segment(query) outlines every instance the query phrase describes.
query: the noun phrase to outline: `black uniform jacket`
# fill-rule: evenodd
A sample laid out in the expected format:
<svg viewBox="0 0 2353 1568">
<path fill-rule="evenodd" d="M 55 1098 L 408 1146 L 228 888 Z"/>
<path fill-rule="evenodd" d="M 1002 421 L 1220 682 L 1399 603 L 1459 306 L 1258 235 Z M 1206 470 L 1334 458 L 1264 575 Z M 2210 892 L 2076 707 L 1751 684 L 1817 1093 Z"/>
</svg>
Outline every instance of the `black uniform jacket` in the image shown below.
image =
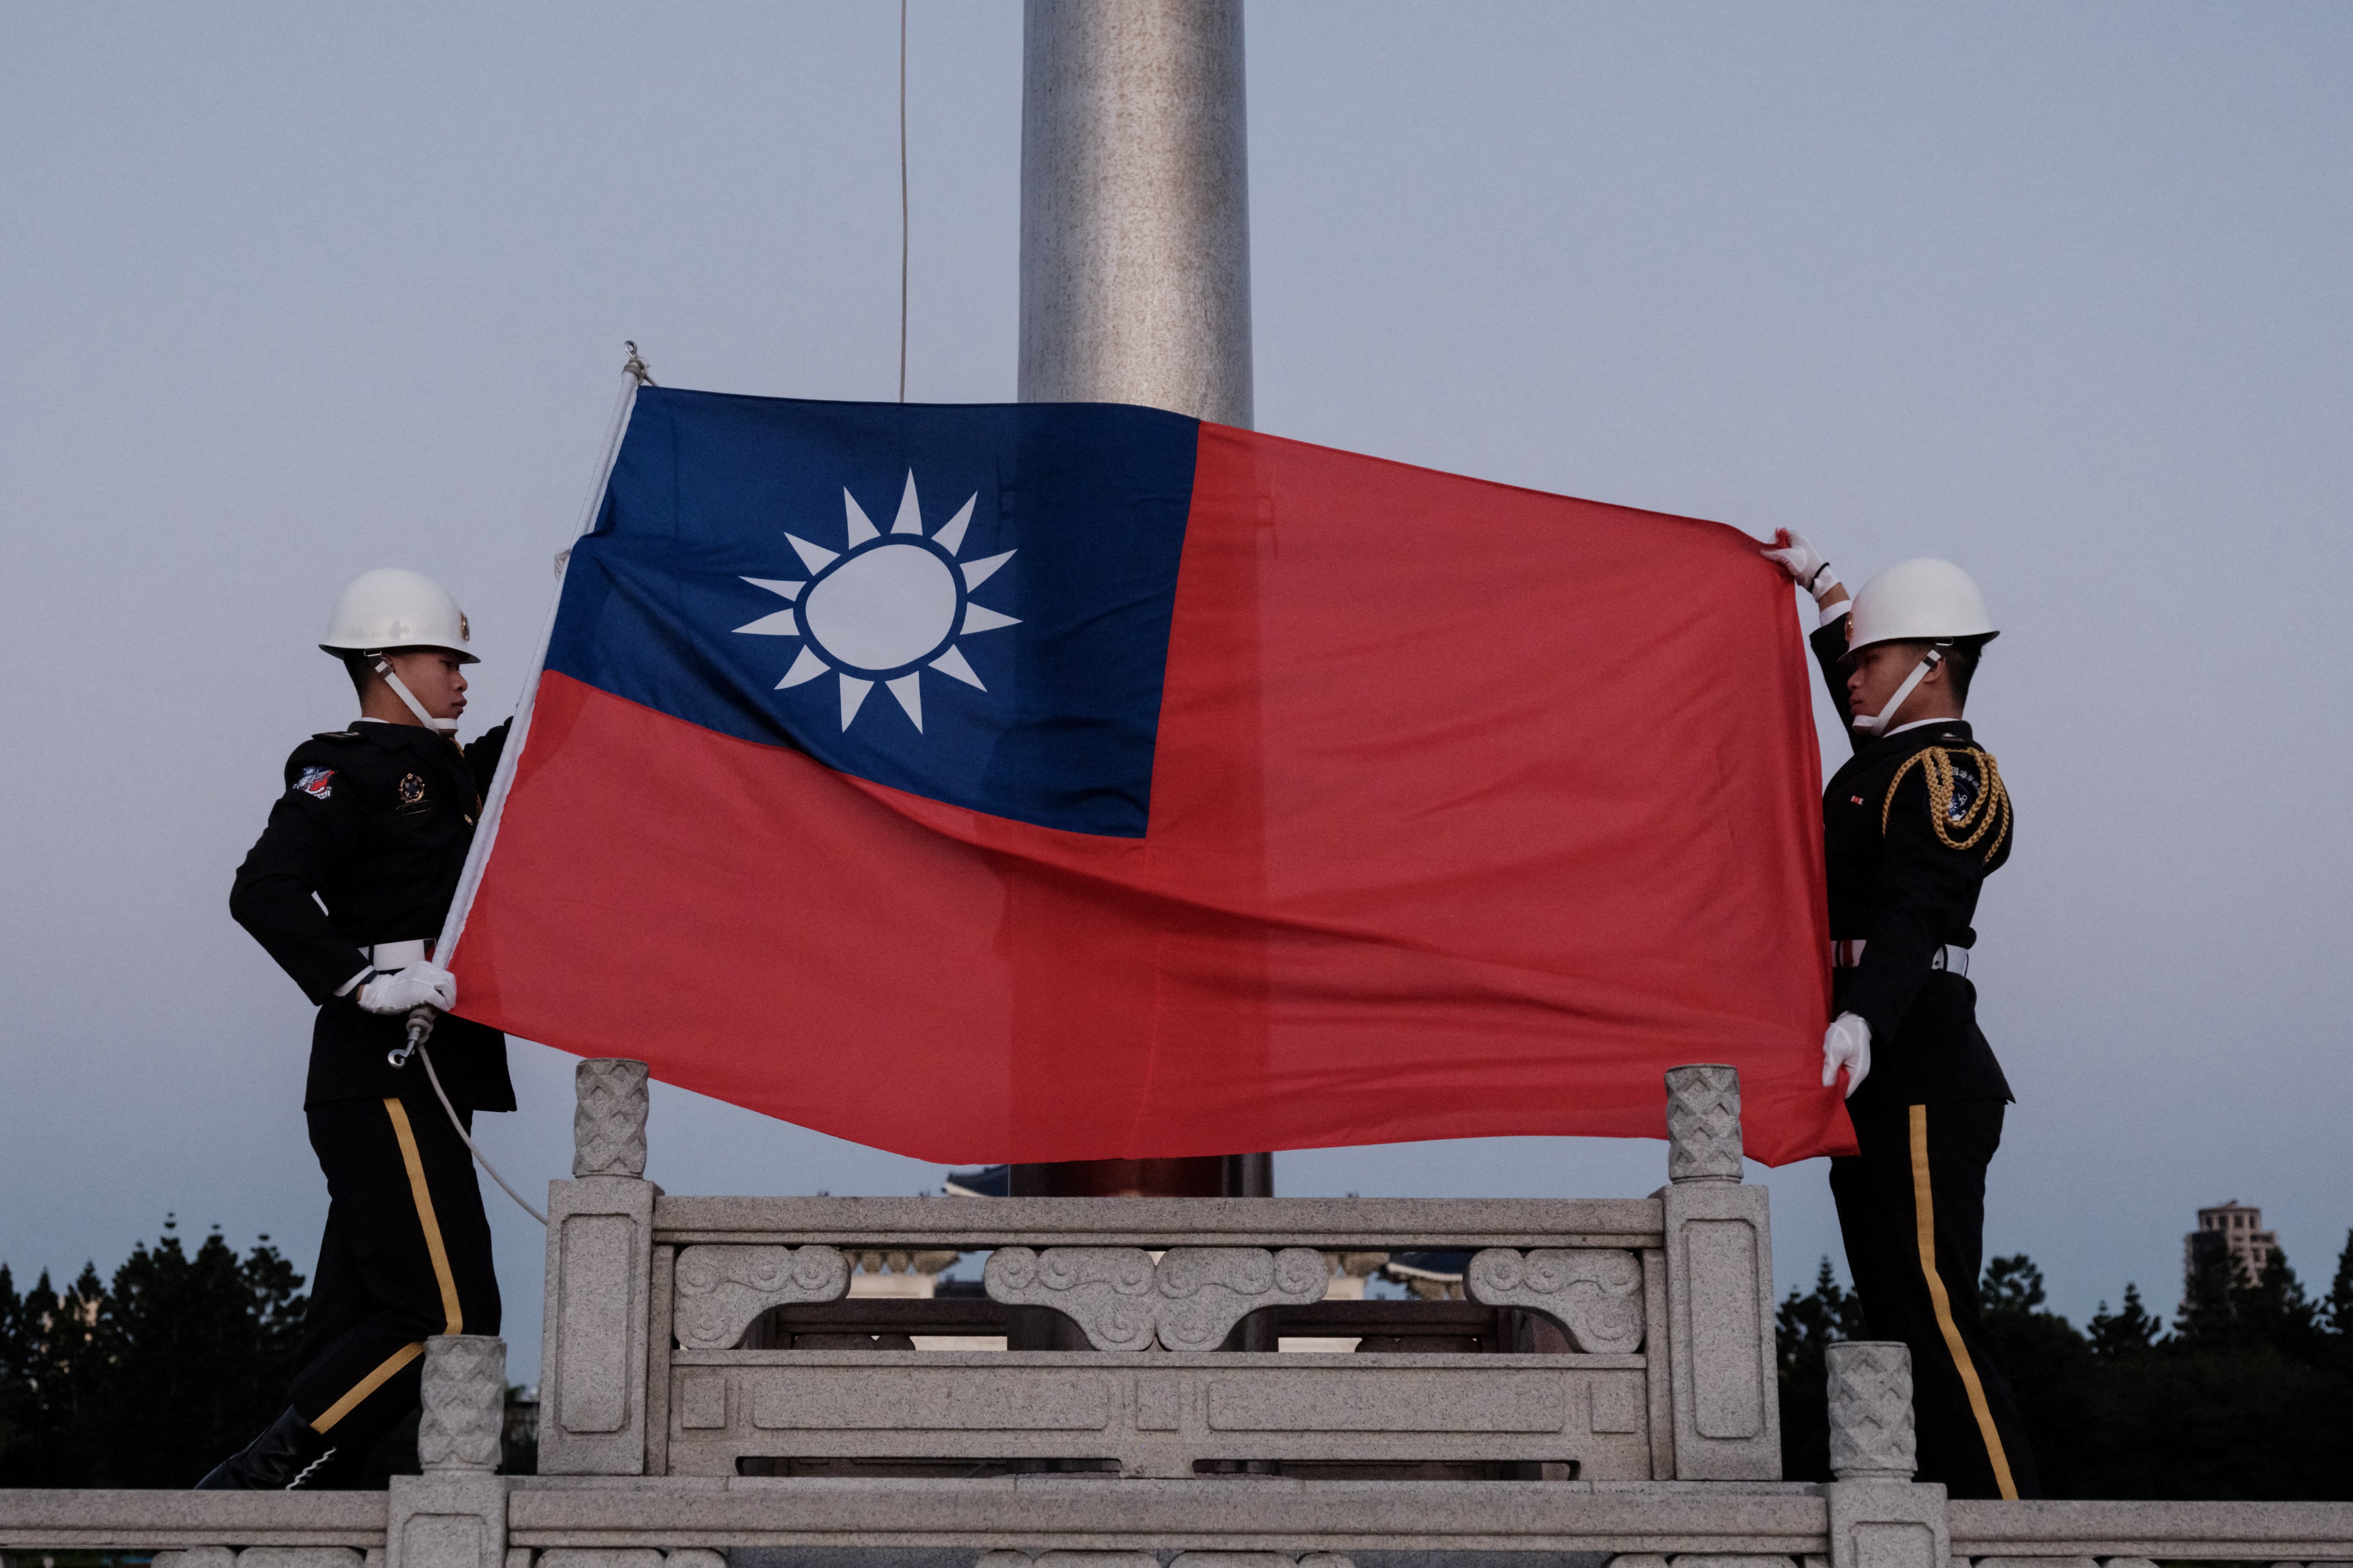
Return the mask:
<svg viewBox="0 0 2353 1568">
<path fill-rule="evenodd" d="M 1871 1027 L 1872 1070 L 1852 1101 L 1857 1107 L 2011 1100 L 2010 1086 L 1975 1018 L 1975 985 L 1962 975 L 1931 968 L 1939 946 L 1972 947 L 1972 921 L 1983 879 L 2006 862 L 2011 844 L 2011 809 L 1993 758 L 1976 744 L 1968 723 L 1957 719 L 1878 738 L 1853 731 L 1847 703 L 1842 621 L 1815 631 L 1810 641 L 1855 752 L 1825 787 L 1824 814 L 1830 929 L 1832 940 L 1865 942 L 1860 965 L 1834 970 L 1833 1012 L 1858 1014 Z"/>
<path fill-rule="evenodd" d="M 231 913 L 318 1005 L 304 1104 L 390 1097 L 433 1098 L 419 1061 L 394 1069 L 385 1058 L 405 1041 L 406 1015 L 375 1015 L 360 1008 L 353 994 L 335 994 L 369 963 L 362 949 L 380 943 L 437 937 L 454 894 L 484 794 L 508 732 L 503 723 L 461 752 L 448 738 L 422 727 L 361 721 L 346 731 L 316 735 L 296 749 L 286 763 L 286 792 L 273 807 L 265 830 L 237 871 L 230 899 Z M 491 1112 L 515 1109 L 501 1033 L 454 1016 L 439 1019 L 427 1047 L 443 1086 L 457 1107 Z"/>
</svg>

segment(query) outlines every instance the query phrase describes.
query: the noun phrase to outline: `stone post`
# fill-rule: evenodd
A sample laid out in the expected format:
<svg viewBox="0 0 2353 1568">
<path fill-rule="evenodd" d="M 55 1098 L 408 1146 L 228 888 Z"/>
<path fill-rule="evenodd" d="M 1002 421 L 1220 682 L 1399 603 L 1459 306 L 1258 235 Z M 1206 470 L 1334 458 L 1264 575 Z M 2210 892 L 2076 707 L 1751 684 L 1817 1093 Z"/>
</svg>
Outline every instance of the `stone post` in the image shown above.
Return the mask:
<svg viewBox="0 0 2353 1568">
<path fill-rule="evenodd" d="M 1720 1065 L 1698 1065 L 1672 1068 L 1666 1074 L 1670 1178 L 1672 1183 L 1741 1183 L 1743 1175 L 1739 1079 L 1736 1068 Z"/>
<path fill-rule="evenodd" d="M 1915 1484 L 1915 1442 L 1909 1349 L 1898 1342 L 1849 1342 L 1831 1345 L 1827 1350 L 1831 1459 L 1835 1479 L 1826 1490 L 1829 1501 L 1831 1568 L 1946 1568 L 1950 1556 L 1946 1490 L 1941 1484 Z"/>
<path fill-rule="evenodd" d="M 1902 1342 L 1854 1341 L 1832 1344 L 1827 1351 L 1831 1462 L 1836 1479 L 1911 1482 L 1917 1468 L 1909 1349 Z"/>
<path fill-rule="evenodd" d="M 385 1568 L 501 1568 L 505 1555 L 507 1481 L 496 1474 L 501 1454 L 505 1394 L 503 1341 L 493 1336 L 436 1336 L 427 1341 L 417 1448 L 424 1475 L 390 1478 Z"/>
<path fill-rule="evenodd" d="M 572 1174 L 576 1178 L 597 1176 L 642 1177 L 647 1163 L 647 1126 L 649 1111 L 649 1070 L 646 1063 L 623 1059 L 583 1059 L 575 1068 L 575 1151 Z"/>
<path fill-rule="evenodd" d="M 1671 1183 L 1662 1192 L 1674 1475 L 1679 1480 L 1778 1479 L 1781 1475 L 1767 1192 L 1742 1184 L 1738 1074 L 1728 1065 L 1694 1065 L 1666 1073 Z"/>
<path fill-rule="evenodd" d="M 576 1067 L 574 1179 L 550 1183 L 539 1469 L 550 1475 L 641 1475 L 647 1463 L 646 1405 L 654 1184 L 643 1179 L 649 1101 L 647 1064 L 621 1059 L 588 1059 Z"/>
<path fill-rule="evenodd" d="M 425 1472 L 495 1472 L 500 1461 L 504 1421 L 505 1344 L 493 1335 L 432 1336 L 427 1342 L 417 1445 L 420 1466 Z"/>
</svg>

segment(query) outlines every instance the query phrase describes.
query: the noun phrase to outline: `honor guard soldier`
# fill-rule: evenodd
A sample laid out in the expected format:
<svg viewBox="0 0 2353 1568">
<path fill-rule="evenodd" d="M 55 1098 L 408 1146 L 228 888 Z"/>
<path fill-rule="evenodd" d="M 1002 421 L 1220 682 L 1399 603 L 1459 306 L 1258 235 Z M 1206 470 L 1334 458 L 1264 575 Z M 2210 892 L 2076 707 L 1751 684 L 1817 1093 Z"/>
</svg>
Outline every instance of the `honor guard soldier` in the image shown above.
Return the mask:
<svg viewBox="0 0 2353 1568">
<path fill-rule="evenodd" d="M 1904 1341 L 1912 1350 L 1920 1480 L 1944 1482 L 1954 1498 L 2039 1497 L 2032 1458 L 2008 1382 L 1993 1360 L 1978 1309 L 1985 1179 L 2012 1094 L 1978 1021 L 1968 962 L 1980 887 L 2011 850 L 2012 808 L 1994 758 L 1978 744 L 1962 710 L 1984 646 L 1997 635 L 1974 581 L 1952 563 L 1922 558 L 1890 567 L 1852 597 L 1812 544 L 1784 531 L 1766 553 L 1816 598 L 1821 623 L 1810 638 L 1854 753 L 1831 778 L 1823 798 L 1834 1014 L 1824 1044 L 1823 1085 L 1843 1072 L 1859 1153 L 1833 1159 L 1831 1178 L 1852 1275 L 1873 1337 Z"/>
<path fill-rule="evenodd" d="M 412 1008 L 454 1006 L 455 979 L 428 957 L 451 902 L 505 734 L 503 724 L 462 751 L 453 735 L 466 703 L 469 624 L 448 593 L 417 574 L 387 568 L 364 574 L 343 590 L 322 649 L 343 660 L 357 689 L 362 716 L 347 728 L 310 738 L 286 762 L 284 792 L 235 879 L 230 911 L 318 1005 L 303 1098 L 311 1141 L 326 1178 L 331 1201 L 310 1301 L 306 1337 L 286 1409 L 267 1430 L 197 1483 L 202 1489 L 295 1489 L 353 1471 L 375 1440 L 418 1405 L 425 1338 L 437 1334 L 496 1334 L 501 1315 L 489 1230 L 469 1151 L 417 1061 L 402 1052 Z M 448 1016 L 432 1032 L 428 1056 L 458 1119 L 514 1109 L 501 1033 Z"/>
</svg>

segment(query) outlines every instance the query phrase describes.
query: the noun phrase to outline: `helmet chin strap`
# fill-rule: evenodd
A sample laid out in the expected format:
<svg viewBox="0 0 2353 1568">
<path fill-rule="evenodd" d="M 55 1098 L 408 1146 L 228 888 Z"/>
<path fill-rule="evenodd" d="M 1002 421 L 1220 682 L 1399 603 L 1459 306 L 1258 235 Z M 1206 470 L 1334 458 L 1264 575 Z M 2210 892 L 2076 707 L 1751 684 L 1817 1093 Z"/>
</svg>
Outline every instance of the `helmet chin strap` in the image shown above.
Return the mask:
<svg viewBox="0 0 2353 1568">
<path fill-rule="evenodd" d="M 1941 663 L 1945 656 L 1941 649 L 1931 647 L 1876 716 L 1853 716 L 1852 727 L 1875 737 L 1883 733 L 1896 713 L 1928 674 Z"/>
<path fill-rule="evenodd" d="M 386 658 L 378 655 L 373 668 L 423 726 L 445 734 L 455 733 L 459 727 L 459 720 L 433 717 L 395 672 Z"/>
</svg>

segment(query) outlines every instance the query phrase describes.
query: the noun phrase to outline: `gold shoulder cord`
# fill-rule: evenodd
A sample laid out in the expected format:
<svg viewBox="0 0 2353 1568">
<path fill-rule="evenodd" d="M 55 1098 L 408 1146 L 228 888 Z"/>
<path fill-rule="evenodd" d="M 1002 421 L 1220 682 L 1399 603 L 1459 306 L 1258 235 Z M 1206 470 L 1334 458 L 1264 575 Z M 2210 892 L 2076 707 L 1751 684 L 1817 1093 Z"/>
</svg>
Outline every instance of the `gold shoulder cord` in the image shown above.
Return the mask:
<svg viewBox="0 0 2353 1568">
<path fill-rule="evenodd" d="M 1954 793 L 1954 757 L 1947 748 L 1931 746 L 1911 756 L 1900 766 L 1890 784 L 1883 807 L 1883 834 L 1886 831 L 1897 789 L 1915 763 L 1922 768 L 1929 796 L 1931 821 L 1939 841 L 1949 848 L 1967 851 L 1992 834 L 1983 857 L 1989 863 L 2006 840 L 2011 816 L 2010 804 L 1993 756 L 1976 747 L 1966 748 L 1967 754 L 1976 763 L 1983 785 L 1976 800 L 1957 818 L 1951 815 Z"/>
</svg>

